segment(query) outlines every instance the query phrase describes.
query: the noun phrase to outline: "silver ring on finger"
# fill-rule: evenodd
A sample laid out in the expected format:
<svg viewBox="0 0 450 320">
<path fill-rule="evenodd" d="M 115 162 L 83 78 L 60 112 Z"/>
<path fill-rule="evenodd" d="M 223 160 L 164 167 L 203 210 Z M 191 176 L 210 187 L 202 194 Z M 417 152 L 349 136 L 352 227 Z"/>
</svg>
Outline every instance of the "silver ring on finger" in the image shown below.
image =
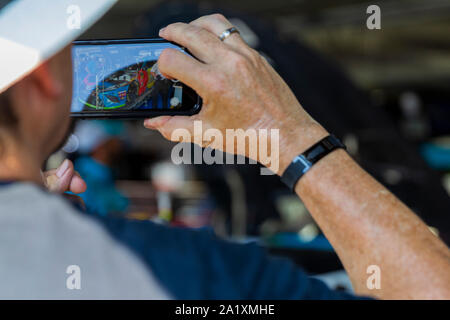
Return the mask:
<svg viewBox="0 0 450 320">
<path fill-rule="evenodd" d="M 227 38 L 232 34 L 235 33 L 240 34 L 240 33 L 236 27 L 232 27 L 227 29 L 219 35 L 219 39 L 222 41 L 223 41 Z"/>
</svg>

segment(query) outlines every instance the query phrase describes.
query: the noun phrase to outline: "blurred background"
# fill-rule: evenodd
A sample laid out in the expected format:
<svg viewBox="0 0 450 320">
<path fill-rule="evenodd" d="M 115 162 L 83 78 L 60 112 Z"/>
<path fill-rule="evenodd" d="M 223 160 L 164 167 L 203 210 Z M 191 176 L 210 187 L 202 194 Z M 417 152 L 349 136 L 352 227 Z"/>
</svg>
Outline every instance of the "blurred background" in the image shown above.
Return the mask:
<svg viewBox="0 0 450 320">
<path fill-rule="evenodd" d="M 349 152 L 360 164 L 408 205 L 449 245 L 450 238 L 450 2 L 442 0 L 405 0 L 372 2 L 352 0 L 238 0 L 180 1 L 122 0 L 102 19 L 84 35 L 81 39 L 110 39 L 137 37 L 156 37 L 160 28 L 177 21 L 188 22 L 202 15 L 221 12 L 239 29 L 244 39 L 267 59 L 288 83 L 304 107 L 313 117 L 343 140 Z M 94 214 L 124 216 L 130 219 L 150 219 L 177 226 L 197 228 L 213 228 L 218 235 L 242 242 L 256 241 L 276 255 L 287 256 L 311 273 L 323 277 L 331 286 L 351 290 L 348 280 L 336 255 L 300 200 L 285 187 L 276 176 L 261 176 L 258 165 L 173 165 L 170 160 L 173 143 L 164 140 L 159 134 L 145 129 L 140 121 L 80 121 L 64 149 L 49 159 L 48 166 L 55 167 L 67 156 L 75 161 L 76 168 L 87 181 L 89 190 L 83 195 L 88 210 Z M 370 30 L 366 27 L 367 7 L 376 3 L 381 9 L 381 30 Z"/>
</svg>

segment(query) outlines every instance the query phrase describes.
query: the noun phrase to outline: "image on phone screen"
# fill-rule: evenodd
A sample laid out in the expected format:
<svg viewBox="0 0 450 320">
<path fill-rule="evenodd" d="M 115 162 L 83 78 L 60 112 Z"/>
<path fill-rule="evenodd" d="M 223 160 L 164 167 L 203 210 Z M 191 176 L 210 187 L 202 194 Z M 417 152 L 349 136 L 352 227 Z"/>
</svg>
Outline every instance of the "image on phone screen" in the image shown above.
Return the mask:
<svg viewBox="0 0 450 320">
<path fill-rule="evenodd" d="M 187 54 L 183 48 L 166 41 L 158 41 L 144 42 L 137 40 L 122 41 L 118 40 L 99 43 L 87 41 L 75 42 L 72 50 L 73 64 L 73 74 L 74 86 L 71 110 L 72 114 L 78 114 L 87 115 L 91 114 L 112 116 L 126 113 L 135 115 L 139 113 L 146 114 L 157 111 L 167 114 L 175 112 L 190 112 L 198 106 L 199 98 L 194 91 L 177 80 L 169 79 L 163 76 L 159 70 L 157 61 L 162 51 L 167 48 L 172 48 Z"/>
</svg>

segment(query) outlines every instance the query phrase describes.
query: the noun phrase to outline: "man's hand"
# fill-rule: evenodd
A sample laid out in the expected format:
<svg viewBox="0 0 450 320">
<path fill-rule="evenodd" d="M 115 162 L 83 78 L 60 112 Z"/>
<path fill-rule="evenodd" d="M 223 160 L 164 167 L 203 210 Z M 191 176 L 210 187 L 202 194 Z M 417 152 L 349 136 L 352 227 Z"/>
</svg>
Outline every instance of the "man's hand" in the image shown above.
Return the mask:
<svg viewBox="0 0 450 320">
<path fill-rule="evenodd" d="M 63 193 L 69 191 L 77 194 L 85 192 L 87 187 L 85 182 L 75 170 L 72 162 L 66 159 L 57 169 L 53 169 L 45 172 L 43 174 L 44 183 L 48 190 L 52 192 L 59 193 Z"/>
<path fill-rule="evenodd" d="M 190 117 L 184 116 L 166 116 L 145 120 L 145 127 L 159 130 L 166 139 L 173 140 L 172 132 L 179 128 L 189 129 L 193 138 L 193 122 L 201 119 L 204 130 L 211 128 L 219 129 L 225 138 L 225 129 L 279 129 L 280 139 L 280 169 L 278 173 L 282 172 L 294 157 L 325 136 L 327 132 L 306 113 L 288 86 L 263 57 L 244 42 L 239 34 L 232 34 L 222 42 L 218 37 L 224 31 L 232 26 L 226 18 L 219 14 L 199 18 L 189 24 L 181 23 L 172 24 L 160 31 L 160 36 L 187 48 L 198 60 L 190 57 L 174 49 L 165 49 L 158 60 L 159 69 L 166 77 L 178 79 L 193 88 L 203 99 L 203 107 L 199 114 Z M 225 150 L 226 141 L 220 145 L 215 141 L 203 141 L 202 146 Z M 245 156 L 251 156 L 247 149 Z"/>
</svg>

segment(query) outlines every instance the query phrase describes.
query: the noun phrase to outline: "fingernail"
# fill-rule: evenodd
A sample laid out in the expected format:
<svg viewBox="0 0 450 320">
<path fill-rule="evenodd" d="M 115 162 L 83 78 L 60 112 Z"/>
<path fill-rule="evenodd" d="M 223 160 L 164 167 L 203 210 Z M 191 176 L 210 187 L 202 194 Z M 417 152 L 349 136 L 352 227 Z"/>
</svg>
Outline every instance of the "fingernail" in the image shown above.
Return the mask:
<svg viewBox="0 0 450 320">
<path fill-rule="evenodd" d="M 60 166 L 56 172 L 57 177 L 60 178 L 62 177 L 67 170 L 69 166 L 69 161 L 66 159 Z"/>
<path fill-rule="evenodd" d="M 159 35 L 160 37 L 165 29 L 165 26 L 163 29 L 162 27 L 159 31 Z"/>
</svg>

